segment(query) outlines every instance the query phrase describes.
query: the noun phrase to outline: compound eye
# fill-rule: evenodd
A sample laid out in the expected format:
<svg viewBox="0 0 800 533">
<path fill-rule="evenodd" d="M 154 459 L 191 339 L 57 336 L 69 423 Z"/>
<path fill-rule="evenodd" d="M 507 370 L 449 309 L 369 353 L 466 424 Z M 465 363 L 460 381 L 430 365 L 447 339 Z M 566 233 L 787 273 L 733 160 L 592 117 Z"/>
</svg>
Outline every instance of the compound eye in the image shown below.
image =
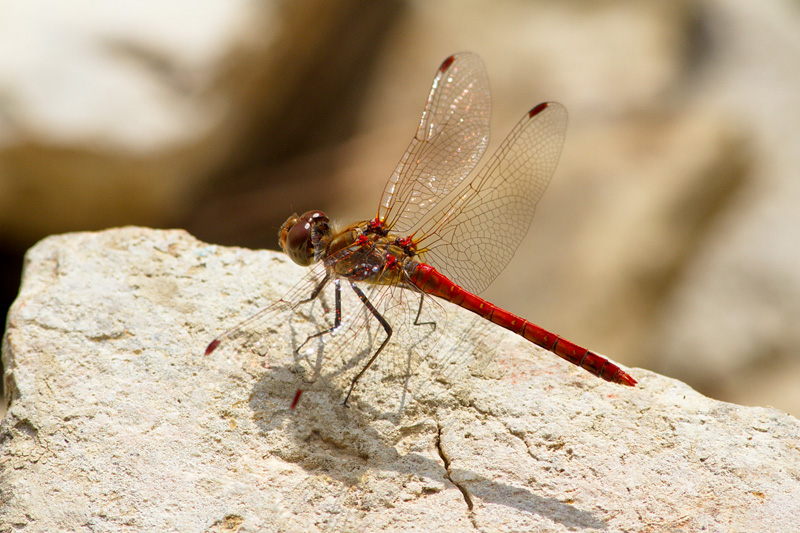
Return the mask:
<svg viewBox="0 0 800 533">
<path fill-rule="evenodd" d="M 314 222 L 318 219 L 324 219 L 326 222 L 328 219 L 325 213 L 321 211 L 317 210 L 313 210 L 305 212 L 299 218 L 310 222 Z"/>
<path fill-rule="evenodd" d="M 303 266 L 310 266 L 315 260 L 315 249 L 314 237 L 315 231 L 322 237 L 328 230 L 328 219 L 322 211 L 309 211 L 300 216 L 293 214 L 283 225 L 280 232 L 280 244 L 283 251 L 297 264 Z"/>
</svg>

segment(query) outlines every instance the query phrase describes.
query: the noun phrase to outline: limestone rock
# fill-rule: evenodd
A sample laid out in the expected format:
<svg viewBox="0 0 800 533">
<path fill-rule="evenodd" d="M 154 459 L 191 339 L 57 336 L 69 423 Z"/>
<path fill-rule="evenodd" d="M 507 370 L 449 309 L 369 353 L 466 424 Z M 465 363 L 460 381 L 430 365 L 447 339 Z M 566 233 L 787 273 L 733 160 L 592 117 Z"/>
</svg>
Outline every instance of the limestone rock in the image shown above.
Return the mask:
<svg viewBox="0 0 800 533">
<path fill-rule="evenodd" d="M 402 346 L 388 351 L 357 387 L 348 408 L 341 405 L 347 379 L 331 364 L 341 355 L 325 353 L 322 374 L 311 384 L 293 367 L 266 367 L 260 355 L 221 349 L 204 357 L 205 345 L 220 332 L 278 298 L 304 274 L 280 254 L 208 245 L 183 232 L 130 227 L 95 233 L 75 233 L 47 238 L 28 251 L 21 293 L 10 311 L 3 352 L 10 405 L 0 430 L 0 531 L 104 530 L 257 531 L 424 531 L 709 530 L 791 531 L 800 519 L 800 422 L 774 409 L 743 407 L 708 399 L 681 383 L 644 370 L 632 370 L 640 385 L 630 388 L 606 383 L 498 328 L 477 326 L 473 315 L 447 305 L 447 328 L 430 358 L 446 365 L 423 362 L 404 379 L 394 379 L 386 362 L 405 352 Z M 298 340 L 289 336 L 269 348 L 290 353 Z M 289 408 L 298 386 L 306 389 L 296 409 Z M 488 366 L 479 361 L 486 352 L 493 357 Z"/>
</svg>

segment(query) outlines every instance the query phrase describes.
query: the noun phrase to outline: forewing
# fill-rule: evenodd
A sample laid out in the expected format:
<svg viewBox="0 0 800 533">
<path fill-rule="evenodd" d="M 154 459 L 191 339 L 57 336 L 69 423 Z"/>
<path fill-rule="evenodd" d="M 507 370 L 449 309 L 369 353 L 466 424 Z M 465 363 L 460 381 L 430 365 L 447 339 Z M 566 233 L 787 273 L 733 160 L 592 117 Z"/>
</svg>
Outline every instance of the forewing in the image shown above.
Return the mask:
<svg viewBox="0 0 800 533">
<path fill-rule="evenodd" d="M 484 65 L 476 54 L 463 53 L 448 57 L 437 70 L 417 132 L 386 185 L 380 202 L 379 217 L 394 233 L 408 234 L 426 213 L 430 212 L 470 174 L 484 153 L 489 139 L 491 107 L 489 84 Z"/>
</svg>

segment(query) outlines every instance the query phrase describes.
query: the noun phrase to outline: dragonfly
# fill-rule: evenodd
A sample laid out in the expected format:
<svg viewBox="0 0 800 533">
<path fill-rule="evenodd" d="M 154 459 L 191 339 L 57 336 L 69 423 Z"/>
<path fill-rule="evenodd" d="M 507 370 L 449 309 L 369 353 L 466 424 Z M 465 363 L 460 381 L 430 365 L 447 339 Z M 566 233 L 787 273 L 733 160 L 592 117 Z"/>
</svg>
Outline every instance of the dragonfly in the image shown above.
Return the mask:
<svg viewBox="0 0 800 533">
<path fill-rule="evenodd" d="M 424 309 L 441 309 L 435 299 L 444 299 L 510 331 L 609 382 L 633 387 L 638 382 L 613 362 L 477 296 L 505 269 L 529 229 L 537 203 L 545 192 L 560 157 L 567 126 L 566 108 L 555 102 L 540 103 L 526 113 L 483 167 L 473 174 L 489 143 L 491 104 L 488 77 L 482 60 L 472 52 L 448 56 L 437 70 L 416 133 L 385 186 L 374 218 L 339 228 L 320 210 L 291 215 L 279 231 L 280 248 L 298 265 L 312 268 L 311 274 L 284 297 L 215 338 L 206 349 L 207 356 L 222 345 L 236 341 L 252 343 L 267 337 L 282 313 L 298 312 L 301 306 L 318 300 L 326 287 L 334 286 L 333 324 L 308 335 L 296 353 L 311 340 L 348 331 L 351 339 L 363 334 L 365 320 L 372 320 L 381 335 L 369 335 L 366 358 L 351 381 L 344 402 L 345 406 L 357 384 L 391 340 L 396 329 L 384 312 L 400 293 L 406 301 L 416 302 L 404 316 L 414 322 L 406 328 L 434 331 L 438 324 L 423 317 L 444 315 L 423 313 Z M 345 320 L 342 305 L 344 290 L 353 291 L 362 319 Z M 336 343 L 336 350 L 347 350 L 349 342 Z M 301 395 L 299 388 L 292 403 L 293 409 Z"/>
</svg>

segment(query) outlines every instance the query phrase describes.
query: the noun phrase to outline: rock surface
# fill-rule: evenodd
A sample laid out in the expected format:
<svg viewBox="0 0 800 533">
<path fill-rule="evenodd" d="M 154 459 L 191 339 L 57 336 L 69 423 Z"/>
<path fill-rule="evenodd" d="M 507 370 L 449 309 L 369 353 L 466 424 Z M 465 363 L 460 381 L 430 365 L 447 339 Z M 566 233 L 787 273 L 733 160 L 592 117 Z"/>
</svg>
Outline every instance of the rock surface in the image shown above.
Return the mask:
<svg viewBox="0 0 800 533">
<path fill-rule="evenodd" d="M 471 314 L 448 307 L 448 327 L 432 357 L 452 364 L 435 373 L 425 361 L 404 380 L 391 379 L 386 363 L 403 350 L 389 351 L 356 389 L 349 409 L 341 405 L 347 379 L 333 369 L 310 384 L 289 368 L 266 368 L 262 356 L 220 349 L 204 358 L 203 349 L 214 336 L 281 296 L 303 273 L 280 254 L 203 244 L 184 232 L 130 228 L 49 237 L 28 252 L 21 292 L 9 314 L 3 353 L 10 406 L 0 430 L 0 531 L 166 531 L 377 531 L 537 531 L 792 530 L 800 519 L 800 422 L 774 409 L 743 407 L 706 398 L 680 382 L 634 368 L 640 386 L 629 388 L 606 383 L 501 330 L 477 327 Z M 495 358 L 488 366 L 468 360 L 487 351 Z M 306 389 L 296 410 L 288 409 L 298 386 Z M 277 348 L 291 353 L 291 337 Z"/>
</svg>

